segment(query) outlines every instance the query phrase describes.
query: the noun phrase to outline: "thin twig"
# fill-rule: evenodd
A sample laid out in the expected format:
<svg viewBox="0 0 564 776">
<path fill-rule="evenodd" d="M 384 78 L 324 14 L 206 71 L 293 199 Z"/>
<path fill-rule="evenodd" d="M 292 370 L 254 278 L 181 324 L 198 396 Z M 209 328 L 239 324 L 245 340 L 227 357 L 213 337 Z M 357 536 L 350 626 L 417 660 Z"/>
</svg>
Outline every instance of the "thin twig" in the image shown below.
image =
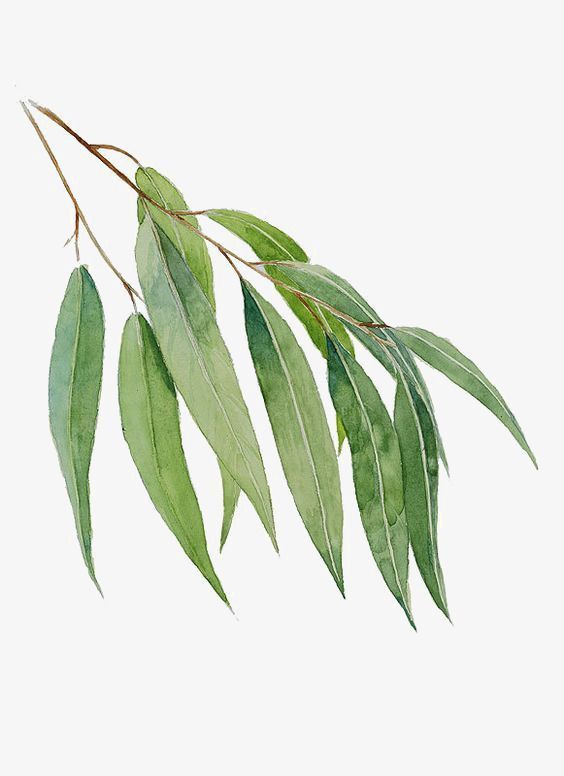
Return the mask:
<svg viewBox="0 0 564 776">
<path fill-rule="evenodd" d="M 111 270 L 118 278 L 125 288 L 131 299 L 134 295 L 143 302 L 141 295 L 137 291 L 124 277 L 114 265 L 98 241 L 87 221 L 71 188 L 61 169 L 59 164 L 50 146 L 34 118 L 25 103 L 21 102 L 22 107 L 26 115 L 37 133 L 57 172 L 73 204 L 75 211 L 75 218 L 81 222 L 88 235 L 104 261 Z M 75 225 L 75 234 L 78 238 L 78 231 Z"/>
<path fill-rule="evenodd" d="M 221 254 L 234 266 L 230 259 L 235 259 L 257 273 L 296 296 L 308 299 L 331 312 L 337 317 L 361 329 L 369 328 L 389 328 L 384 324 L 379 324 L 369 321 L 360 321 L 339 310 L 328 303 L 312 295 L 294 288 L 263 272 L 260 267 L 267 265 L 287 264 L 287 262 L 269 261 L 253 262 L 246 260 L 199 229 L 185 220 L 184 216 L 206 214 L 208 210 L 188 211 L 170 210 L 154 200 L 144 192 L 124 173 L 98 151 L 98 146 L 89 143 L 49 108 L 41 106 L 30 100 L 30 104 L 40 112 L 66 131 L 132 189 L 136 192 L 138 196 L 192 231 L 218 249 Z M 370 332 L 381 344 L 388 346 L 395 346 L 390 341 L 382 340 Z M 123 150 L 112 146 L 113 150 Z M 134 158 L 129 153 L 125 152 L 130 158 Z"/>
</svg>

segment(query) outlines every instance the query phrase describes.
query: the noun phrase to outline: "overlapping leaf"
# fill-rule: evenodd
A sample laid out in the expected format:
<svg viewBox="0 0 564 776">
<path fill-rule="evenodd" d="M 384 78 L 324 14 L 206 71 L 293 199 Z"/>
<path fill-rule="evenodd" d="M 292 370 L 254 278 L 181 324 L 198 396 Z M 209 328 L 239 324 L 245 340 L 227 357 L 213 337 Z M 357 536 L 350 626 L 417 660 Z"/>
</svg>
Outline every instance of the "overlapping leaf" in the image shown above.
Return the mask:
<svg viewBox="0 0 564 776">
<path fill-rule="evenodd" d="M 242 282 L 245 308 L 245 322 L 249 347 L 286 478 L 298 510 L 314 544 L 322 557 L 339 588 L 343 593 L 342 552 L 342 527 L 343 521 L 338 466 L 336 456 L 321 400 L 309 365 L 289 326 L 273 307 L 248 283 Z"/>
<path fill-rule="evenodd" d="M 450 341 L 423 329 L 404 327 L 396 330 L 399 338 L 417 355 L 432 366 L 440 371 L 484 405 L 503 423 L 536 466 L 536 460 L 515 417 L 499 392 L 472 361 L 462 354 Z"/>
<path fill-rule="evenodd" d="M 413 358 L 391 328 L 371 329 L 370 324 L 383 324 L 382 319 L 359 293 L 344 279 L 320 265 L 283 263 L 275 265 L 280 278 L 288 285 L 330 306 L 336 314 L 340 313 L 353 320 L 368 325 L 360 327 L 344 320 L 347 327 L 381 362 L 392 375 L 401 372 L 414 387 L 425 404 L 430 415 L 438 442 L 441 456 L 446 468 L 447 463 L 428 390 Z M 390 342 L 389 347 L 381 343 Z"/>
<path fill-rule="evenodd" d="M 74 515 L 77 533 L 83 557 L 90 576 L 99 590 L 92 554 L 92 534 L 89 483 L 89 474 L 99 402 L 101 384 L 104 340 L 104 319 L 102 306 L 94 281 L 85 267 L 81 266 L 72 272 L 59 313 L 49 371 L 49 414 L 51 430 Z"/>
<path fill-rule="evenodd" d="M 211 261 L 205 240 L 174 217 L 165 213 L 149 203 L 138 200 L 138 218 L 141 223 L 147 207 L 154 222 L 162 229 L 185 261 L 202 288 L 211 305 L 215 310 L 215 298 L 213 286 L 213 273 Z M 189 209 L 183 196 L 173 183 L 151 167 L 137 169 L 136 180 L 138 187 L 154 201 L 169 211 L 184 211 Z M 240 492 L 240 488 L 219 460 L 222 481 L 224 506 L 224 526 L 231 523 Z M 193 216 L 183 216 L 184 220 L 193 227 L 199 228 L 198 219 Z"/>
<path fill-rule="evenodd" d="M 133 459 L 149 495 L 153 503 L 185 552 L 224 602 L 229 603 L 209 557 L 201 513 L 186 465 L 181 438 L 177 398 L 173 383 L 163 360 L 151 327 L 142 315 L 136 314 L 128 318 L 123 332 L 119 363 L 119 399 L 123 431 Z"/>
<path fill-rule="evenodd" d="M 404 376 L 400 375 L 397 382 L 394 422 L 400 446 L 403 472 L 405 509 L 410 541 L 418 567 L 425 583 L 435 602 L 444 614 L 449 618 L 443 575 L 439 560 L 437 535 L 438 505 L 438 458 L 436 438 L 429 412 L 417 392 Z"/>
<path fill-rule="evenodd" d="M 328 375 L 330 392 L 334 406 L 344 423 L 351 452 L 356 497 L 365 532 L 375 560 L 390 590 L 402 607 L 412 625 L 408 579 L 408 532 L 404 510 L 402 468 L 399 445 L 392 422 L 375 386 L 354 358 L 337 342 L 328 337 Z"/>
<path fill-rule="evenodd" d="M 136 259 L 141 286 L 158 342 L 171 375 L 197 424 L 227 471 L 249 497 L 275 546 L 276 542 L 270 495 L 259 447 L 229 354 L 220 333 L 212 308 L 191 271 L 172 243 L 147 213 L 139 229 L 136 247 Z"/>
<path fill-rule="evenodd" d="M 138 205 L 138 216 L 141 223 L 147 208 L 153 220 L 171 241 L 187 264 L 201 286 L 211 305 L 215 309 L 215 302 L 213 286 L 213 270 L 206 242 L 194 231 L 182 225 L 179 221 L 160 210 L 150 203 L 139 200 Z M 173 211 L 184 211 L 189 209 L 180 191 L 166 178 L 153 168 L 147 167 L 142 167 L 137 170 L 136 177 L 136 182 L 139 188 L 153 200 L 168 210 Z M 196 216 L 182 216 L 186 222 L 197 228 L 199 226 Z"/>
</svg>

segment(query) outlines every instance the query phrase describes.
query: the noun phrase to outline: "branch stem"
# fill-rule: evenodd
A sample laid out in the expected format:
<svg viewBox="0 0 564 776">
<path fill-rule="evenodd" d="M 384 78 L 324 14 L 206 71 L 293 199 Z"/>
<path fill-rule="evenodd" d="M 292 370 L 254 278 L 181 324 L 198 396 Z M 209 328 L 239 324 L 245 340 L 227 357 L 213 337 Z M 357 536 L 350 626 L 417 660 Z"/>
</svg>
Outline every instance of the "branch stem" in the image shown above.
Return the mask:
<svg viewBox="0 0 564 776">
<path fill-rule="evenodd" d="M 75 241 L 77 260 L 79 260 L 78 245 L 78 237 L 79 223 L 81 223 L 91 240 L 97 250 L 106 264 L 121 282 L 133 302 L 135 296 L 143 302 L 141 295 L 137 291 L 125 278 L 112 262 L 107 254 L 104 250 L 93 232 L 80 207 L 76 197 L 73 192 L 49 144 L 30 111 L 25 103 L 21 102 L 22 107 L 27 117 L 36 131 L 72 202 L 75 210 L 75 229 L 72 237 Z"/>
<path fill-rule="evenodd" d="M 205 215 L 209 210 L 171 210 L 158 203 L 144 192 L 124 173 L 101 153 L 100 149 L 113 150 L 123 154 L 138 164 L 137 159 L 130 153 L 116 146 L 110 145 L 92 144 L 87 141 L 51 110 L 32 101 L 29 101 L 32 106 L 64 130 L 99 160 L 142 199 L 195 233 L 217 249 L 237 272 L 240 276 L 241 274 L 232 261 L 234 259 L 295 296 L 312 312 L 322 326 L 326 327 L 312 309 L 304 300 L 308 300 L 314 304 L 326 309 L 337 317 L 363 330 L 378 328 L 390 328 L 386 325 L 368 321 L 360 321 L 350 316 L 315 296 L 294 288 L 264 272 L 261 267 L 269 265 L 283 265 L 285 262 L 269 261 L 252 262 L 246 260 L 202 231 L 197 227 L 185 220 L 185 216 Z M 26 106 L 21 103 L 40 136 L 44 145 L 48 148 L 42 134 L 30 114 Z M 371 335 L 385 346 L 394 346 L 390 341 L 380 339 L 370 330 Z M 48 151 L 61 176 L 60 169 L 49 148 Z M 74 202 L 76 202 L 63 177 L 62 179 Z M 82 222 L 88 230 L 82 216 Z"/>
</svg>

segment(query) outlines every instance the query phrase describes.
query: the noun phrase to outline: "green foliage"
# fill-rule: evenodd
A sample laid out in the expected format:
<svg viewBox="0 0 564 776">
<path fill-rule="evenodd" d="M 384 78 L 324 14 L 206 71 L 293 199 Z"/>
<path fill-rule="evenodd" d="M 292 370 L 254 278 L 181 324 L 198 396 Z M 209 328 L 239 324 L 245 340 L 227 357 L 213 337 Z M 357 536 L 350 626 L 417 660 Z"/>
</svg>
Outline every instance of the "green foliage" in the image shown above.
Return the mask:
<svg viewBox="0 0 564 776">
<path fill-rule="evenodd" d="M 276 540 L 270 493 L 258 444 L 246 405 L 242 395 L 232 362 L 220 332 L 212 307 L 192 273 L 172 243 L 148 213 L 139 228 L 135 253 L 139 277 L 149 315 L 166 363 L 175 383 L 194 419 L 227 471 L 249 497 L 275 546 Z"/>
<path fill-rule="evenodd" d="M 123 331 L 119 362 L 119 400 L 123 432 L 133 459 L 153 504 L 177 539 L 186 553 L 224 602 L 229 603 L 209 557 L 201 513 L 184 458 L 180 430 L 178 406 L 174 384 L 167 369 L 150 325 L 142 315 L 136 314 L 128 318 Z"/>
<path fill-rule="evenodd" d="M 342 565 L 342 540 L 343 520 L 337 460 L 322 404 L 310 367 L 289 326 L 270 304 L 263 299 L 250 284 L 243 282 L 246 331 L 251 354 L 287 481 L 307 531 L 342 593 L 344 592 Z"/>
<path fill-rule="evenodd" d="M 82 266 L 72 271 L 58 316 L 49 372 L 49 413 L 51 430 L 74 514 L 77 533 L 83 557 L 91 578 L 98 588 L 92 553 L 92 535 L 89 484 L 89 475 L 101 386 L 104 337 L 104 319 L 102 306 L 95 284 L 86 268 Z"/>
<path fill-rule="evenodd" d="M 198 211 L 243 240 L 259 260 L 247 260 L 205 234 L 177 187 L 151 167 L 139 167 L 136 176 L 139 227 L 135 251 L 137 271 L 150 322 L 135 310 L 124 326 L 119 363 L 119 399 L 123 432 L 132 457 L 151 500 L 185 552 L 223 601 L 229 604 L 208 552 L 203 519 L 186 464 L 180 428 L 177 390 L 218 460 L 223 493 L 222 548 L 229 534 L 241 490 L 247 495 L 277 550 L 277 543 L 269 485 L 251 418 L 217 320 L 209 243 L 233 266 L 257 271 L 262 279 L 274 285 L 327 363 L 329 393 L 336 413 L 338 450 L 348 440 L 358 512 L 375 562 L 385 582 L 413 626 L 408 576 L 410 547 L 430 596 L 447 618 L 449 614 L 438 550 L 438 504 L 439 460 L 447 464 L 432 401 L 415 357 L 435 367 L 484 405 L 505 425 L 536 466 L 535 459 L 518 423 L 501 395 L 480 370 L 448 341 L 420 328 L 390 328 L 352 285 L 325 267 L 311 264 L 302 248 L 282 230 L 246 212 L 231 210 Z M 245 326 L 250 353 L 287 483 L 309 536 L 343 595 L 344 591 L 342 555 L 343 515 L 338 459 L 315 378 L 302 349 L 284 318 L 247 280 L 241 277 Z M 102 375 L 104 321 L 101 303 L 93 281 L 84 265 L 72 272 L 58 317 L 49 376 L 50 424 L 74 516 L 82 555 L 95 585 L 89 491 L 89 475 Z M 392 418 L 371 378 L 358 363 L 350 334 L 380 362 L 397 385 Z M 133 302 L 136 294 L 100 249 L 105 261 L 124 284 Z M 77 207 L 77 222 L 85 219 Z"/>
<path fill-rule="evenodd" d="M 328 337 L 328 379 L 333 404 L 343 421 L 350 446 L 356 497 L 365 532 L 375 560 L 387 585 L 406 613 L 413 626 L 408 581 L 408 532 L 404 510 L 404 497 L 402 481 L 402 466 L 397 435 L 387 410 L 375 386 L 355 359 L 337 342 Z"/>
</svg>

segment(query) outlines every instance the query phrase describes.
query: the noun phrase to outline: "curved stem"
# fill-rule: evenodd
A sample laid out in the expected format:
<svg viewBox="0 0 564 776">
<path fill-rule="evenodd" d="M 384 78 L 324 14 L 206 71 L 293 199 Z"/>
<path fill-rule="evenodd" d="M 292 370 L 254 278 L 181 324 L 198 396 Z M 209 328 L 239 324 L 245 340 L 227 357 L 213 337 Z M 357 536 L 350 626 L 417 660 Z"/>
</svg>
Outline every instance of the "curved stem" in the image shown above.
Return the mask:
<svg viewBox="0 0 564 776">
<path fill-rule="evenodd" d="M 27 116 L 39 137 L 65 188 L 73 204 L 75 211 L 75 229 L 73 236 L 76 242 L 77 258 L 79 260 L 78 245 L 78 224 L 81 222 L 85 230 L 104 261 L 111 270 L 118 278 L 123 285 L 131 299 L 135 296 L 142 301 L 142 297 L 137 291 L 124 277 L 112 262 L 100 244 L 87 221 L 71 188 L 61 169 L 59 164 L 54 154 L 45 137 L 25 103 L 21 102 L 22 107 Z"/>
<path fill-rule="evenodd" d="M 283 264 L 283 262 L 252 262 L 246 260 L 199 229 L 185 220 L 184 216 L 206 214 L 207 210 L 190 211 L 172 210 L 165 207 L 154 200 L 144 192 L 124 173 L 104 156 L 98 150 L 103 147 L 123 153 L 137 163 L 132 155 L 116 146 L 103 146 L 90 144 L 49 108 L 41 106 L 30 100 L 31 105 L 67 132 L 133 190 L 141 198 L 180 223 L 211 244 L 235 267 L 231 259 L 235 259 L 275 284 L 284 288 L 302 301 L 306 299 L 328 310 L 336 316 L 363 330 L 367 328 L 391 328 L 384 324 L 379 324 L 368 321 L 360 321 L 344 313 L 326 302 L 312 295 L 294 288 L 272 277 L 259 269 L 260 266 L 272 264 Z M 377 338 L 374 333 L 370 332 L 372 336 L 387 347 L 394 345 L 389 341 Z"/>
</svg>

